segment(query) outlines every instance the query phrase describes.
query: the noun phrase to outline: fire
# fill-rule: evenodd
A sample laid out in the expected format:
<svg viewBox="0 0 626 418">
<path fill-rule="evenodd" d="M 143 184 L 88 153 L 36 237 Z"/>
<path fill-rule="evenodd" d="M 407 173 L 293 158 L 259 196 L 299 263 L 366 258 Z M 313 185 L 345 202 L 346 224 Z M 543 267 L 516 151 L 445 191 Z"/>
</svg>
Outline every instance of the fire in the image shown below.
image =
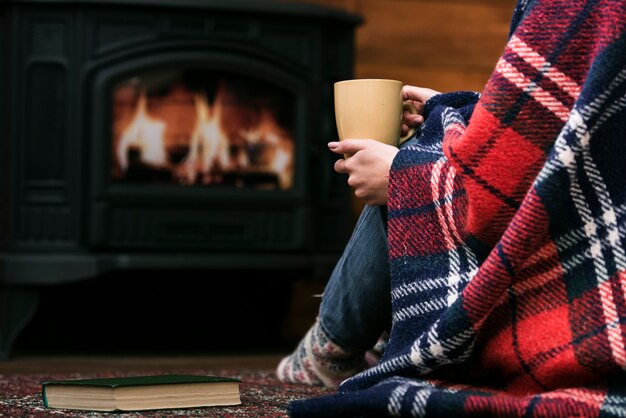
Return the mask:
<svg viewBox="0 0 626 418">
<path fill-rule="evenodd" d="M 180 178 L 183 183 L 195 183 L 198 172 L 202 177 L 202 184 L 209 184 L 220 180 L 219 173 L 227 171 L 231 169 L 229 150 L 230 146 L 229 141 L 221 126 L 221 116 L 222 108 L 220 95 L 218 95 L 214 106 L 210 108 L 205 94 L 198 94 L 194 96 L 196 115 L 196 122 L 190 140 L 190 150 L 187 158 L 182 165 L 182 170 Z"/>
<path fill-rule="evenodd" d="M 149 116 L 147 110 L 147 100 L 146 93 L 142 91 L 139 97 L 134 118 L 121 136 L 117 149 L 117 157 L 120 168 L 122 172 L 126 172 L 129 164 L 128 158 L 131 148 L 137 149 L 139 153 L 139 158 L 141 162 L 147 165 L 157 167 L 166 165 L 167 161 L 163 135 L 166 124 Z"/>
<path fill-rule="evenodd" d="M 275 120 L 271 114 L 266 110 L 261 110 L 260 115 L 259 122 L 254 128 L 240 131 L 240 135 L 244 140 L 249 150 L 249 155 L 254 156 L 254 161 L 260 169 L 276 173 L 278 175 L 281 188 L 290 188 L 292 185 L 292 176 L 293 168 L 292 164 L 293 148 L 293 141 L 281 127 L 277 125 Z"/>
<path fill-rule="evenodd" d="M 179 83 L 173 83 L 165 96 L 158 97 L 149 95 L 142 89 L 128 83 L 117 88 L 114 93 L 114 176 L 115 180 L 142 181 L 146 178 L 186 185 L 227 185 L 237 187 L 275 188 L 288 189 L 293 186 L 294 139 L 287 128 L 278 123 L 273 108 L 247 102 L 245 97 L 238 97 L 229 91 L 227 82 L 222 81 L 218 84 L 211 101 L 204 90 L 193 90 Z"/>
</svg>

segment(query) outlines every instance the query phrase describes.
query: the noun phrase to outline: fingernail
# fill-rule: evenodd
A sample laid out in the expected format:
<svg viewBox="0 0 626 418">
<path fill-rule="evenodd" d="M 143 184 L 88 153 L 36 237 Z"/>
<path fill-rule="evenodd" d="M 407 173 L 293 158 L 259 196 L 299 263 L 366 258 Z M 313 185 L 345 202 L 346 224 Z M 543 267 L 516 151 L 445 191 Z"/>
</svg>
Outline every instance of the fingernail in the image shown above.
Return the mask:
<svg viewBox="0 0 626 418">
<path fill-rule="evenodd" d="M 338 146 L 338 142 L 329 142 L 328 145 L 328 147 L 332 149 L 332 148 L 336 148 Z"/>
</svg>

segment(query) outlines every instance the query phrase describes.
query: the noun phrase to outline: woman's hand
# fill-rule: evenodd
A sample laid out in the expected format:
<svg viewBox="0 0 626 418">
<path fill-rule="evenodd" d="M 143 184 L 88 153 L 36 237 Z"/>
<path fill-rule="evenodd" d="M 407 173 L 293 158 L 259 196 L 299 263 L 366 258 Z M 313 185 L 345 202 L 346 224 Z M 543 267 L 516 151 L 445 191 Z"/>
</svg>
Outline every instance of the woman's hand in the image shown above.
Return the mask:
<svg viewBox="0 0 626 418">
<path fill-rule="evenodd" d="M 386 205 L 388 196 L 389 171 L 394 158 L 398 151 L 396 147 L 371 139 L 346 139 L 339 142 L 332 142 L 328 144 L 330 150 L 338 154 L 342 154 L 348 157 L 335 162 L 334 168 L 336 172 L 348 174 L 348 185 L 354 189 L 355 196 L 363 200 L 370 205 Z M 437 90 L 413 86 L 405 85 L 402 90 L 402 100 L 412 102 L 417 109 L 418 115 L 407 112 L 403 113 L 402 135 L 406 134 L 410 127 L 415 128 L 424 122 L 423 113 L 424 103 L 434 95 L 439 94 Z"/>
<path fill-rule="evenodd" d="M 328 144 L 330 150 L 338 154 L 351 154 L 348 158 L 337 160 L 334 166 L 335 172 L 348 174 L 348 185 L 354 189 L 355 196 L 363 200 L 370 205 L 386 205 L 388 196 L 389 172 L 393 159 L 398 152 L 398 148 L 370 139 L 347 139 L 339 142 L 332 142 Z"/>
<path fill-rule="evenodd" d="M 402 135 L 403 136 L 408 132 L 410 128 L 416 128 L 424 122 L 423 111 L 425 102 L 433 96 L 441 92 L 432 89 L 406 85 L 402 89 L 402 98 L 404 102 L 409 101 L 417 108 L 417 114 L 413 114 L 407 111 L 403 112 Z"/>
</svg>

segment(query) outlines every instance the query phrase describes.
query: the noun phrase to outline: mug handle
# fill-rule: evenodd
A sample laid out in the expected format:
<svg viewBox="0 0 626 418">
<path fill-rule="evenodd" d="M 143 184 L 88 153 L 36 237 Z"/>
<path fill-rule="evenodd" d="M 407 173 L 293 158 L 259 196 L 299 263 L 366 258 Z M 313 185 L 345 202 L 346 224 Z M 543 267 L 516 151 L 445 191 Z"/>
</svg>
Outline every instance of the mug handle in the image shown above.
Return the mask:
<svg viewBox="0 0 626 418">
<path fill-rule="evenodd" d="M 417 108 L 410 102 L 408 101 L 403 103 L 403 112 L 406 111 L 413 114 L 418 114 Z M 406 134 L 401 136 L 399 139 L 399 144 L 401 144 L 409 138 L 415 133 L 416 129 L 417 128 L 409 128 L 409 130 Z"/>
</svg>

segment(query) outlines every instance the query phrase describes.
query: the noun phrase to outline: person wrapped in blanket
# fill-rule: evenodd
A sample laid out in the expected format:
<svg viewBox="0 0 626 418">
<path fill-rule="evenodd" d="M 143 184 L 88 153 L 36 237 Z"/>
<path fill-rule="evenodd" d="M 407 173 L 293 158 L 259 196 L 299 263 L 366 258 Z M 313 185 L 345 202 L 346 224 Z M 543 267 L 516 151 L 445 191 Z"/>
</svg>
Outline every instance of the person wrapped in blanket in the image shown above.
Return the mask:
<svg viewBox="0 0 626 418">
<path fill-rule="evenodd" d="M 405 126 L 419 126 L 416 135 L 397 149 L 364 137 L 329 144 L 330 151 L 355 155 L 335 162 L 335 171 L 346 173 L 356 195 L 366 202 L 352 236 L 324 290 L 317 319 L 292 354 L 282 359 L 275 372 L 281 381 L 338 388 L 334 394 L 289 403 L 289 416 L 379 416 L 626 417 L 626 0 L 519 0 L 513 14 L 508 42 L 482 92 L 441 93 L 420 87 L 404 86 L 403 96 L 419 105 L 420 116 L 405 116 Z"/>
</svg>

